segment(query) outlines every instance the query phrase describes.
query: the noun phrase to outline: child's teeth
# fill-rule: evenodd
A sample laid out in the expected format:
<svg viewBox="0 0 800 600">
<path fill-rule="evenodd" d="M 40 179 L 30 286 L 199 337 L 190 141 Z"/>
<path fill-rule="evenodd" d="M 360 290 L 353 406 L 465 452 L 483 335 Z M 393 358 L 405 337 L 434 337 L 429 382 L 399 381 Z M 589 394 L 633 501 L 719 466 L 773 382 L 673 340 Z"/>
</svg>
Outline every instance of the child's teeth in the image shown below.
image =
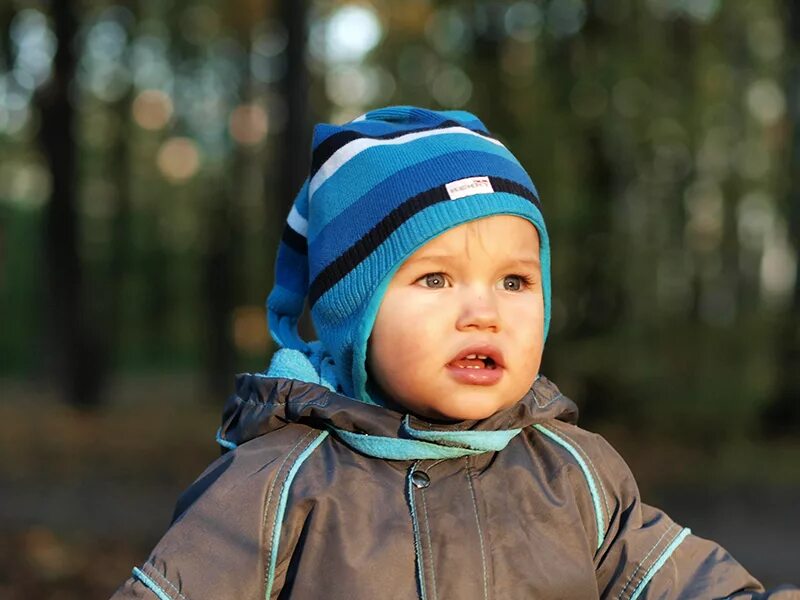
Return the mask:
<svg viewBox="0 0 800 600">
<path fill-rule="evenodd" d="M 478 358 L 478 355 L 474 354 L 470 354 L 465 357 L 467 359 L 474 359 Z"/>
</svg>

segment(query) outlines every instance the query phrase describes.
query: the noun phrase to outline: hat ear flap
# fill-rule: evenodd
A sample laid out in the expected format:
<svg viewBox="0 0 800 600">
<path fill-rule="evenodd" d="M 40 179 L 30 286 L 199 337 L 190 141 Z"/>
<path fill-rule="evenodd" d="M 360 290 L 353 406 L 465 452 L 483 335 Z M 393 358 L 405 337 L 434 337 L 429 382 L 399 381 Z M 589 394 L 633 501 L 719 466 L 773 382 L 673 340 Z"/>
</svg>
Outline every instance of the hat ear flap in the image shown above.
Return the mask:
<svg viewBox="0 0 800 600">
<path fill-rule="evenodd" d="M 308 225 L 308 178 L 297 195 L 286 221 L 275 264 L 275 284 L 267 300 L 268 325 L 272 337 L 281 347 L 294 349 L 304 352 L 308 352 L 308 345 L 300 336 L 297 326 L 304 307 L 308 291 L 309 275 L 307 233 Z"/>
</svg>

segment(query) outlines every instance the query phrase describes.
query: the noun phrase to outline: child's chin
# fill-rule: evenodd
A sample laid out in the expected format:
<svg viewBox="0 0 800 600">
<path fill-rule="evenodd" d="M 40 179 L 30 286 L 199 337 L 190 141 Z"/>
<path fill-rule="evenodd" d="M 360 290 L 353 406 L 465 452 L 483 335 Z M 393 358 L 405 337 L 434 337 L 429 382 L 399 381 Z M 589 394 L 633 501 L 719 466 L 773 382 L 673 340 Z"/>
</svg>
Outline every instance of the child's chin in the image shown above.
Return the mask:
<svg viewBox="0 0 800 600">
<path fill-rule="evenodd" d="M 446 406 L 437 407 L 440 418 L 455 420 L 481 420 L 487 418 L 509 406 L 510 403 L 501 398 L 488 396 L 485 394 L 464 394 L 453 398 Z"/>
</svg>

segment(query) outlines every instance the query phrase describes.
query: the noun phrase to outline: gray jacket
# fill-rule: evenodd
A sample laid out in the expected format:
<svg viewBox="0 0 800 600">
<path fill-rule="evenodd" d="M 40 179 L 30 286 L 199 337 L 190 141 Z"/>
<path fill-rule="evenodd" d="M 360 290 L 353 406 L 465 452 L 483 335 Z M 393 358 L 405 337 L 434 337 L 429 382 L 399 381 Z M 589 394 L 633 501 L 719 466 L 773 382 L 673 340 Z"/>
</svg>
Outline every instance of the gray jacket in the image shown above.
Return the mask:
<svg viewBox="0 0 800 600">
<path fill-rule="evenodd" d="M 800 597 L 796 588 L 768 592 L 720 546 L 693 535 L 660 511 L 642 503 L 629 468 L 603 438 L 576 427 L 577 407 L 542 377 L 521 402 L 483 421 L 445 425 L 429 423 L 343 397 L 315 384 L 247 375 L 237 378 L 237 392 L 227 403 L 218 441 L 230 449 L 211 465 L 178 501 L 174 522 L 147 559 L 112 599 L 206 600 L 293 598 L 360 599 L 388 597 L 405 600 L 540 598 L 546 599 L 767 598 L 786 600 Z M 370 446 L 388 438 L 401 440 L 409 427 L 416 432 L 523 429 L 503 449 L 438 459 L 386 459 L 370 456 Z M 353 450 L 354 435 L 367 441 Z M 458 454 L 458 440 L 449 445 Z"/>
</svg>

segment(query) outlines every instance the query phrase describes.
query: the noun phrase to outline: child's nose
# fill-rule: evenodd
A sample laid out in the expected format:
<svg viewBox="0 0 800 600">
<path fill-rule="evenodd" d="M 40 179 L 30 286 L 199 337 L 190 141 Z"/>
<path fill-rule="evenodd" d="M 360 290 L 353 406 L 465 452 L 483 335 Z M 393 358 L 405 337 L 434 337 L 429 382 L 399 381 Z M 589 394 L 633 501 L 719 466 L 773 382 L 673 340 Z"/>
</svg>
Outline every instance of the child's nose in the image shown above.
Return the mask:
<svg viewBox="0 0 800 600">
<path fill-rule="evenodd" d="M 498 331 L 500 328 L 500 317 L 496 301 L 494 295 L 488 291 L 482 289 L 480 290 L 465 290 L 461 308 L 456 326 L 460 330 L 469 330 L 469 329 Z"/>
</svg>

